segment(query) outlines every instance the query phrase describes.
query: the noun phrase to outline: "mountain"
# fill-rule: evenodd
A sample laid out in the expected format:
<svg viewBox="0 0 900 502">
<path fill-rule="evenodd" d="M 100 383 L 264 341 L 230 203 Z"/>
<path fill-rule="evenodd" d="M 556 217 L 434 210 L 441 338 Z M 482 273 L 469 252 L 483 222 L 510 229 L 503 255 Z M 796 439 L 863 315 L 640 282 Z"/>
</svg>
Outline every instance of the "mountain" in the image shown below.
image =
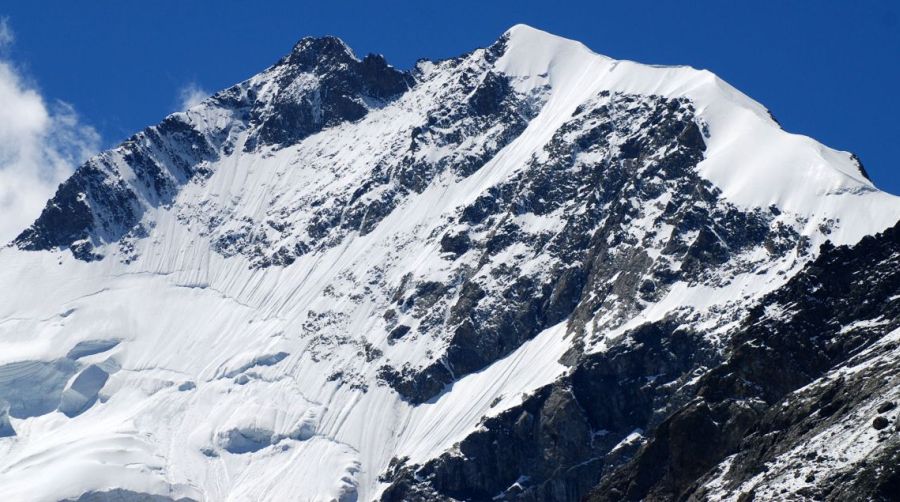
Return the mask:
<svg viewBox="0 0 900 502">
<path fill-rule="evenodd" d="M 766 109 L 707 71 L 612 60 L 576 43 L 519 24 L 486 48 L 444 61 L 421 60 L 411 71 L 397 70 L 376 54 L 359 59 L 339 38 L 305 38 L 271 67 L 89 160 L 61 185 L 38 219 L 0 253 L 0 464 L 0 500 L 146 501 L 200 500 L 651 500 L 892 499 L 898 491 L 898 337 L 900 333 L 900 200 L 875 188 L 856 157 L 782 130 Z"/>
</svg>

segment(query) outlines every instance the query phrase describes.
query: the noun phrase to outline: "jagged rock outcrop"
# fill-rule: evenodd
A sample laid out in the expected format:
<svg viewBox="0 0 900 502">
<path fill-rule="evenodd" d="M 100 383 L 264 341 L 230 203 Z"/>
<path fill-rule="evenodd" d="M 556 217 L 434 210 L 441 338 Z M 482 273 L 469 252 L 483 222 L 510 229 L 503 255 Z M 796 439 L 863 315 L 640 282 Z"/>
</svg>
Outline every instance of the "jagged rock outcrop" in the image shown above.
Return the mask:
<svg viewBox="0 0 900 502">
<path fill-rule="evenodd" d="M 892 332 L 900 326 L 900 239 L 900 225 L 851 247 L 826 247 L 820 256 L 784 286 L 761 300 L 736 332 L 725 360 L 697 334 L 683 329 L 677 319 L 641 326 L 603 353 L 572 357 L 572 369 L 565 377 L 529 396 L 522 404 L 481 423 L 481 428 L 450 451 L 423 465 L 406 465 L 401 458 L 392 466 L 382 500 L 578 500 L 590 493 L 589 500 L 706 500 L 759 493 L 763 500 L 787 496 L 834 500 L 889 500 L 899 472 L 890 463 L 897 446 L 895 399 L 899 369 L 891 361 L 900 346 Z M 847 428 L 865 433 L 870 445 L 854 445 L 856 460 L 846 451 L 825 451 Z M 643 446 L 627 439 L 636 430 L 648 438 Z"/>
<path fill-rule="evenodd" d="M 832 500 L 886 500 L 899 478 L 895 466 L 870 477 L 869 469 L 879 470 L 892 455 L 900 438 L 890 432 L 863 434 L 872 426 L 873 414 L 889 424 L 890 397 L 897 393 L 897 368 L 889 363 L 898 345 L 891 333 L 900 326 L 900 224 L 853 247 L 826 247 L 818 259 L 756 306 L 732 340 L 729 358 L 699 379 L 697 397 L 666 420 L 627 466 L 604 480 L 594 493 L 593 500 L 630 500 L 717 499 L 731 493 L 747 498 L 757 494 L 763 499 L 790 496 Z M 848 431 L 862 431 L 855 441 L 872 443 L 860 446 L 855 460 L 840 444 L 840 434 L 855 435 Z M 831 435 L 831 452 L 818 449 L 830 443 L 820 435 Z"/>
</svg>

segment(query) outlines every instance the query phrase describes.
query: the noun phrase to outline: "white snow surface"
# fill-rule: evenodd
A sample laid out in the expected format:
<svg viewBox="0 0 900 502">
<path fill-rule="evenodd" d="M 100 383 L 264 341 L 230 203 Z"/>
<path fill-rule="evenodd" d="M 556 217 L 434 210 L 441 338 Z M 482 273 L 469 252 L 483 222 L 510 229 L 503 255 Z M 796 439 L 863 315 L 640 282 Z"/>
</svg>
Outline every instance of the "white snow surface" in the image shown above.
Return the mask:
<svg viewBox="0 0 900 502">
<path fill-rule="evenodd" d="M 113 368 L 94 405 L 72 418 L 57 411 L 34 417 L 10 419 L 17 436 L 0 438 L 0 500 L 52 501 L 115 488 L 200 500 L 371 500 L 385 487 L 377 480 L 393 457 L 409 456 L 412 464 L 434 458 L 477 429 L 482 418 L 516 405 L 526 395 L 567 371 L 558 361 L 572 343 L 562 322 L 482 371 L 462 378 L 431 402 L 411 407 L 387 386 L 376 384 L 377 369 L 359 350 L 364 343 L 381 350 L 389 362 L 418 364 L 440 356 L 443 341 L 425 337 L 388 345 L 382 314 L 406 273 L 421 278 L 443 278 L 450 266 L 428 239 L 452 213 L 488 188 L 509 178 L 543 147 L 577 107 L 601 90 L 690 98 L 709 131 L 707 155 L 699 170 L 733 203 L 751 208 L 775 205 L 785 212 L 804 216 L 809 224 L 798 230 L 814 242 L 853 243 L 898 221 L 900 202 L 863 179 L 850 156 L 780 129 L 764 108 L 708 72 L 685 67 L 656 67 L 599 56 L 580 44 L 520 24 L 509 31 L 508 50 L 496 64 L 525 93 L 547 86 L 546 102 L 524 132 L 473 175 L 463 179 L 442 176 L 421 194 L 412 194 L 367 236 L 352 234 L 335 247 L 302 256 L 289 266 L 253 269 L 241 254 L 226 258 L 212 251 L 204 219 L 224 214 L 235 227 L 245 218 L 263 220 L 274 201 L 286 206 L 314 193 L 351 187 L 421 119 L 442 79 L 434 78 L 360 120 L 324 130 L 289 148 L 248 154 L 239 149 L 208 166 L 213 174 L 203 183 L 185 185 L 172 205 L 149 209 L 143 217 L 150 236 L 135 241 L 135 260 L 124 264 L 114 243 L 107 246 L 102 262 L 83 263 L 67 252 L 25 252 L 12 248 L 0 249 L 0 364 L 61 359 L 79 342 L 116 339 L 119 345 L 79 360 L 78 372 L 93 362 Z M 801 263 L 780 264 L 764 275 L 746 274 L 721 290 L 681 285 L 634 322 L 643 322 L 685 305 L 703 309 L 762 294 L 782 283 Z M 207 103 L 185 112 L 194 124 L 216 124 L 228 119 Z M 538 229 L 558 224 L 551 218 L 531 218 L 525 223 Z M 328 378 L 340 371 L 361 385 L 351 386 Z M 829 236 L 818 228 L 825 219 L 837 222 Z"/>
<path fill-rule="evenodd" d="M 824 219 L 840 219 L 843 224 L 828 238 L 837 244 L 849 244 L 896 223 L 900 204 L 897 197 L 880 191 L 860 173 L 850 153 L 831 149 L 808 137 L 783 131 L 764 107 L 708 71 L 684 66 L 657 66 L 610 58 L 594 53 L 581 43 L 558 37 L 525 25 L 516 25 L 508 31 L 511 48 L 498 63 L 505 73 L 522 78 L 520 90 L 549 82 L 553 90 L 550 104 L 571 112 L 597 90 L 671 97 L 687 97 L 695 106 L 699 116 L 709 128 L 706 157 L 699 167 L 701 174 L 721 189 L 728 200 L 742 207 L 767 207 L 773 204 L 782 210 L 808 215 L 810 225 L 817 225 Z M 805 233 L 814 234 L 814 228 L 807 228 Z"/>
</svg>

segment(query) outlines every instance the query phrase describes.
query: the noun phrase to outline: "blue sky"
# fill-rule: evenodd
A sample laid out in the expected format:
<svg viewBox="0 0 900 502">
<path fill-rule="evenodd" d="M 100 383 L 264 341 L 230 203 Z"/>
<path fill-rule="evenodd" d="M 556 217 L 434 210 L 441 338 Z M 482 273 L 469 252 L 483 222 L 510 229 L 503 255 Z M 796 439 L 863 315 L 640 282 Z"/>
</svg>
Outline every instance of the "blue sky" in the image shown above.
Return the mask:
<svg viewBox="0 0 900 502">
<path fill-rule="evenodd" d="M 900 120 L 900 2 L 881 0 L 850 2 L 827 1 L 717 2 L 634 1 L 624 2 L 505 1 L 405 2 L 275 2 L 163 0 L 148 2 L 93 0 L 89 2 L 18 1 L 5 3 L 0 10 L 14 38 L 2 47 L 2 56 L 21 77 L 23 86 L 37 91 L 51 109 L 58 100 L 71 105 L 79 123 L 99 133 L 99 145 L 110 146 L 178 108 L 187 89 L 214 91 L 253 75 L 278 59 L 303 35 L 339 35 L 359 54 L 378 51 L 397 67 L 409 68 L 416 59 L 453 56 L 490 43 L 509 26 L 521 22 L 579 41 L 607 56 L 657 64 L 686 64 L 711 70 L 768 107 L 787 130 L 810 135 L 828 145 L 857 153 L 879 187 L 900 195 Z"/>
</svg>

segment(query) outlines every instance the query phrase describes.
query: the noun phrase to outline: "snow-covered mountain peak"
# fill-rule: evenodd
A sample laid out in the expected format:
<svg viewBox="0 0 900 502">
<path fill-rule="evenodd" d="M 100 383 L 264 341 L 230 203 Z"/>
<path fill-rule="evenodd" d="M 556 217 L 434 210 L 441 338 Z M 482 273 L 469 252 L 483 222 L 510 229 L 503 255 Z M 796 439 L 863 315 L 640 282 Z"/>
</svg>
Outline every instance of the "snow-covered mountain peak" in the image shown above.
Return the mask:
<svg viewBox="0 0 900 502">
<path fill-rule="evenodd" d="M 505 43 L 506 49 L 503 57 L 498 64 L 498 68 L 510 75 L 522 77 L 544 75 L 566 78 L 572 78 L 571 73 L 578 71 L 577 64 L 590 64 L 597 61 L 611 62 L 612 59 L 595 53 L 580 42 L 560 37 L 524 24 L 517 24 L 509 29 L 501 36 L 500 41 Z M 587 69 L 582 66 L 579 70 L 583 71 Z"/>
<path fill-rule="evenodd" d="M 306 55 L 311 59 L 319 59 L 331 57 L 347 57 L 358 60 L 354 52 L 342 39 L 332 36 L 327 36 L 317 37 L 307 36 L 298 41 L 294 46 L 291 54 Z"/>
<path fill-rule="evenodd" d="M 844 223 L 829 238 L 836 243 L 852 243 L 893 223 L 893 217 L 900 205 L 896 197 L 878 191 L 864 174 L 857 160 L 850 153 L 833 150 L 808 137 L 783 131 L 767 109 L 710 72 L 685 66 L 659 66 L 616 60 L 597 54 L 578 42 L 559 37 L 525 25 L 516 25 L 503 35 L 508 46 L 496 67 L 513 78 L 517 89 L 524 91 L 543 84 L 549 85 L 555 98 L 547 101 L 562 113 L 580 106 L 586 95 L 604 91 L 627 94 L 652 95 L 689 100 L 706 132 L 706 157 L 699 167 L 701 174 L 721 189 L 725 198 L 746 208 L 776 206 L 781 210 L 804 215 L 814 222 L 843 219 Z"/>
<path fill-rule="evenodd" d="M 559 381 L 601 386 L 588 400 L 617 399 L 637 408 L 596 412 L 606 426 L 589 431 L 591 448 L 618 448 L 651 412 L 643 386 L 671 382 L 716 359 L 753 306 L 816 260 L 822 242 L 852 243 L 900 218 L 898 200 L 874 189 L 849 156 L 781 130 L 765 109 L 706 71 L 618 61 L 595 54 L 582 45 L 520 24 L 487 48 L 442 61 L 422 61 L 412 72 L 399 71 L 378 55 L 360 59 L 336 37 L 306 38 L 274 65 L 92 158 L 61 186 L 38 220 L 0 253 L 0 285 L 0 317 L 0 399 L 0 477 L 0 498 L 13 499 L 34 487 L 37 458 L 48 471 L 71 473 L 58 488 L 47 487 L 41 496 L 50 501 L 115 487 L 137 492 L 210 499 L 372 499 L 406 479 L 404 471 L 453 453 L 454 446 L 520 405 L 532 407 L 510 430 L 531 434 L 533 401 L 545 399 L 567 409 L 546 418 L 547 423 L 582 413 Z M 624 373 L 642 386 L 621 391 L 604 387 Z M 565 464 L 586 469 L 593 451 L 579 449 Z M 513 490 L 520 482 L 504 471 L 491 491 Z M 109 476 L 88 477 L 102 456 Z M 48 453 L 62 447 L 84 453 L 63 458 Z M 652 359 L 628 350 L 660 350 Z M 103 451 L 127 452 L 110 461 Z"/>
</svg>

